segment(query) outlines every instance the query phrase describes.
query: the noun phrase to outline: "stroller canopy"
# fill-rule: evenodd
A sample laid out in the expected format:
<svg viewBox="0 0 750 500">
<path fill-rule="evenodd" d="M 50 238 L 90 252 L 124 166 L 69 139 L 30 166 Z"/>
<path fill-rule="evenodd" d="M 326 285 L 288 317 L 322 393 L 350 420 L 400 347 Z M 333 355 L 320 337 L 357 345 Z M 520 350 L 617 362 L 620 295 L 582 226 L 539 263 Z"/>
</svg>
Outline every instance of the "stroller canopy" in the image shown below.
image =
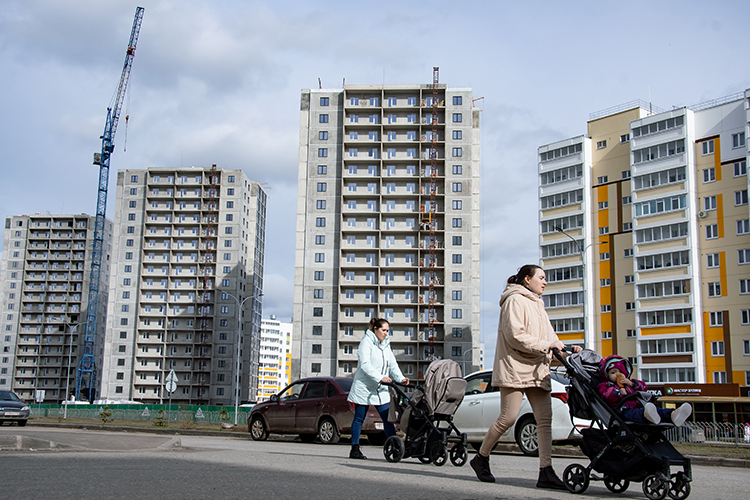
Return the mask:
<svg viewBox="0 0 750 500">
<path fill-rule="evenodd" d="M 446 415 L 453 415 L 463 400 L 467 386 L 467 382 L 463 379 L 460 367 L 458 363 L 449 359 L 433 361 L 428 367 L 425 376 L 425 392 L 424 397 L 429 407 L 433 414 Z"/>
</svg>

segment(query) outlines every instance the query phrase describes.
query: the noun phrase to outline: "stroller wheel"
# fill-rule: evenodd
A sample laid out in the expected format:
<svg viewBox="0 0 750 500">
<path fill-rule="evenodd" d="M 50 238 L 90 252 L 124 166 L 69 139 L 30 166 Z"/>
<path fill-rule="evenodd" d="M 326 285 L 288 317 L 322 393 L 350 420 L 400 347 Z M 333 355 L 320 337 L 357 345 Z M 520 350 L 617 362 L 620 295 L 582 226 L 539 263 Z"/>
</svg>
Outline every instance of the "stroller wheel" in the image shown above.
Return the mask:
<svg viewBox="0 0 750 500">
<path fill-rule="evenodd" d="M 572 493 L 580 494 L 586 491 L 589 485 L 590 481 L 588 470 L 580 464 L 570 464 L 565 470 L 563 476 L 563 481 L 568 490 Z"/>
<path fill-rule="evenodd" d="M 386 441 L 383 447 L 383 452 L 385 457 L 388 462 L 399 462 L 403 457 L 405 452 L 405 448 L 403 440 L 399 436 L 394 435 L 389 437 Z"/>
<path fill-rule="evenodd" d="M 651 500 L 661 500 L 665 498 L 669 492 L 670 482 L 664 480 L 656 475 L 650 475 L 643 481 L 642 486 L 643 491 L 647 498 Z"/>
<path fill-rule="evenodd" d="M 464 465 L 467 461 L 468 457 L 467 449 L 460 443 L 453 446 L 450 451 L 450 457 L 451 463 L 455 466 L 460 467 Z"/>
<path fill-rule="evenodd" d="M 629 487 L 630 481 L 626 479 L 615 479 L 610 476 L 604 476 L 604 482 L 605 486 L 613 493 L 622 493 L 626 491 Z"/>
<path fill-rule="evenodd" d="M 448 451 L 445 445 L 441 443 L 435 443 L 431 449 L 430 453 L 430 457 L 433 464 L 437 466 L 441 466 L 445 464 L 448 458 Z"/>
<path fill-rule="evenodd" d="M 667 495 L 674 500 L 684 500 L 690 495 L 691 489 L 690 482 L 683 472 L 679 472 L 671 475 L 670 487 Z"/>
</svg>

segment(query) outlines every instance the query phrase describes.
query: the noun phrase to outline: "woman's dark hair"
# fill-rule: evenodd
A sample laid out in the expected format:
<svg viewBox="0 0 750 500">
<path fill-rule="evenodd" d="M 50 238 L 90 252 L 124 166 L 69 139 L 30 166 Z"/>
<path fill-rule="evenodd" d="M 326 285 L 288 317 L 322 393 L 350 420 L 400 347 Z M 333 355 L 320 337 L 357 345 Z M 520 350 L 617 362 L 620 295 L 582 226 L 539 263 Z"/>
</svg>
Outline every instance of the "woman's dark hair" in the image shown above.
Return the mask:
<svg viewBox="0 0 750 500">
<path fill-rule="evenodd" d="M 529 278 L 533 277 L 536 273 L 537 269 L 542 269 L 539 265 L 527 264 L 520 268 L 516 275 L 509 276 L 507 283 L 510 284 L 514 284 L 525 285 L 525 279 L 528 275 Z"/>
<path fill-rule="evenodd" d="M 373 317 L 370 321 L 370 330 L 374 332 L 375 328 L 381 328 L 383 324 L 390 324 L 387 320 L 380 318 Z"/>
</svg>

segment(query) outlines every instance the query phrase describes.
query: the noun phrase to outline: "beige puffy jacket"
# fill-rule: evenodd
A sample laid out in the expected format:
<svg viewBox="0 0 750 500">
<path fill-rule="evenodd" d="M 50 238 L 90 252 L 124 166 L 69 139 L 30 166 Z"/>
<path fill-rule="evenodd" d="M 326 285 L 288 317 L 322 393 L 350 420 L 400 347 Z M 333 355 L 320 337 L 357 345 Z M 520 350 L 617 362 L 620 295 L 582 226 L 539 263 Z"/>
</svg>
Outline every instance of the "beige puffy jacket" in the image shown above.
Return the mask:
<svg viewBox="0 0 750 500">
<path fill-rule="evenodd" d="M 550 344 L 559 340 L 553 329 L 540 296 L 532 292 L 522 285 L 508 284 L 501 297 L 500 304 L 501 308 L 492 382 L 492 386 L 506 388 L 518 388 L 539 387 L 547 391 L 551 391 L 550 372 L 550 364 L 552 356 L 549 348 Z"/>
</svg>

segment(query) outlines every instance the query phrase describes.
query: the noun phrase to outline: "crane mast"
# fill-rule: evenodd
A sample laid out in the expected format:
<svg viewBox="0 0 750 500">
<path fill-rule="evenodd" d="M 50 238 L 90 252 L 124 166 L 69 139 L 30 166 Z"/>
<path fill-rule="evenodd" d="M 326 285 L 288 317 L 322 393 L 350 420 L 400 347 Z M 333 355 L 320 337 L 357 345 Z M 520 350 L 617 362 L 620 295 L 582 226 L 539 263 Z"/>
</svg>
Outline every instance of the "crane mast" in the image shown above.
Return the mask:
<svg viewBox="0 0 750 500">
<path fill-rule="evenodd" d="M 114 149 L 114 140 L 134 57 L 144 11 L 144 7 L 137 7 L 129 41 L 125 60 L 117 91 L 108 110 L 102 140 L 101 153 L 94 153 L 94 164 L 100 166 L 98 188 L 97 206 L 95 226 L 86 323 L 82 356 L 77 369 L 75 395 L 77 400 L 80 400 L 82 390 L 87 400 L 91 401 L 95 400 L 96 368 L 94 355 L 99 291 L 99 284 L 102 255 L 109 173 L 110 157 Z"/>
</svg>

